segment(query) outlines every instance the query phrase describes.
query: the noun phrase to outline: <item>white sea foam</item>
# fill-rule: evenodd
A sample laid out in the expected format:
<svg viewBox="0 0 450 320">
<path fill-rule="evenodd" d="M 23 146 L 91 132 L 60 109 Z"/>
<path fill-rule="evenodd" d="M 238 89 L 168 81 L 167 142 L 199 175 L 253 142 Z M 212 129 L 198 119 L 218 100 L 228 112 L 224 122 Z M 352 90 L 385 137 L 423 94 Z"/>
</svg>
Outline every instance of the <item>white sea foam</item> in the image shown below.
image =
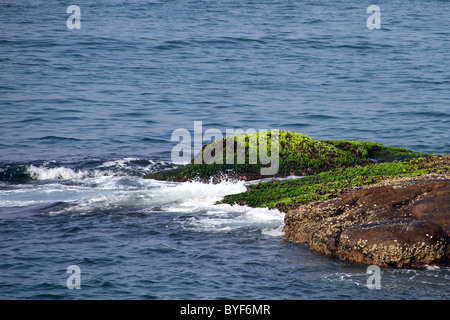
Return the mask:
<svg viewBox="0 0 450 320">
<path fill-rule="evenodd" d="M 90 188 L 79 186 L 69 186 L 57 183 L 47 183 L 49 184 L 35 185 L 21 185 L 17 188 L 8 190 L 0 190 L 0 207 L 22 207 L 34 205 L 49 204 L 60 202 L 67 202 L 65 203 L 76 201 L 79 199 L 81 194 L 87 194 L 93 190 Z"/>
<path fill-rule="evenodd" d="M 184 228 L 200 232 L 228 232 L 236 230 L 249 229 L 255 229 L 260 230 L 263 234 L 271 236 L 279 236 L 283 234 L 282 230 L 284 221 L 284 214 L 277 210 L 271 210 L 264 208 L 251 208 L 246 206 L 242 206 L 225 204 L 217 204 L 215 203 L 227 195 L 243 192 L 247 190 L 245 182 L 241 181 L 239 182 L 224 182 L 217 184 L 208 184 L 197 182 L 189 182 L 178 184 L 171 186 L 165 186 L 156 191 L 154 195 L 156 201 L 161 201 L 168 204 L 164 209 L 165 211 L 180 212 L 187 213 L 192 215 L 189 219 L 185 219 L 180 222 Z"/>
<path fill-rule="evenodd" d="M 439 271 L 442 269 L 438 266 L 436 266 L 426 265 L 426 270 L 431 271 Z"/>
<path fill-rule="evenodd" d="M 230 182 L 224 182 L 216 184 L 203 183 L 199 182 L 183 182 L 185 183 L 171 184 L 167 184 L 154 191 L 152 195 L 157 202 L 164 202 L 170 205 L 165 210 L 181 210 L 185 212 L 202 212 L 209 209 L 218 201 L 227 195 L 243 192 L 247 190 L 244 182 L 238 182 L 234 183 Z"/>
<path fill-rule="evenodd" d="M 284 215 L 282 215 L 283 219 L 279 222 L 280 224 L 278 227 L 274 228 L 263 228 L 261 231 L 262 234 L 269 236 L 276 237 L 280 237 L 284 236 L 283 226 L 284 226 L 283 222 L 284 218 Z"/>
<path fill-rule="evenodd" d="M 241 206 L 218 205 L 204 214 L 199 214 L 188 220 L 184 221 L 183 225 L 185 228 L 200 232 L 223 232 L 245 230 L 259 230 L 262 234 L 270 236 L 279 236 L 283 235 L 282 229 L 283 227 L 284 214 L 283 214 L 277 210 L 271 210 L 263 208 L 252 208 Z"/>
<path fill-rule="evenodd" d="M 0 207 L 6 208 L 19 207 L 23 207 L 37 205 L 42 203 L 41 201 L 33 200 L 4 200 L 0 201 Z"/>
<path fill-rule="evenodd" d="M 123 158 L 117 160 L 107 161 L 100 164 L 94 168 L 88 170 L 84 169 L 74 169 L 63 166 L 53 167 L 47 165 L 51 164 L 54 165 L 55 161 L 46 162 L 46 163 L 40 166 L 30 165 L 26 167 L 26 169 L 31 178 L 37 180 L 69 180 L 91 178 L 115 176 L 120 176 L 125 177 L 130 175 L 130 173 L 135 173 L 136 175 L 149 173 L 161 166 L 167 166 L 168 163 L 161 161 L 144 160 L 138 165 L 132 165 L 130 162 L 142 160 L 138 158 Z"/>
<path fill-rule="evenodd" d="M 29 165 L 27 169 L 28 172 L 33 179 L 40 180 L 71 179 L 80 179 L 88 175 L 87 171 L 76 171 L 70 168 L 63 167 L 49 168 L 41 167 L 37 167 L 33 165 Z"/>
<path fill-rule="evenodd" d="M 100 170 L 96 169 L 90 170 L 76 170 L 62 166 L 58 167 L 50 168 L 43 166 L 38 167 L 33 165 L 27 166 L 27 171 L 31 178 L 37 180 L 43 181 L 48 180 L 77 180 L 89 178 L 107 177 L 111 176 L 118 175 L 117 173 L 111 170 Z"/>
<path fill-rule="evenodd" d="M 66 213 L 79 214 L 93 213 L 107 210 L 113 212 L 124 210 L 135 210 L 155 215 L 159 211 L 174 212 L 174 223 L 180 223 L 181 227 L 197 232 L 228 232 L 236 230 L 249 229 L 259 230 L 263 235 L 276 236 L 282 235 L 284 214 L 276 210 L 224 204 L 215 204 L 227 195 L 243 192 L 247 190 L 245 181 L 233 182 L 225 181 L 217 184 L 196 182 L 188 182 L 180 183 L 159 181 L 134 177 L 108 175 L 108 172 L 97 172 L 93 170 L 76 170 L 64 167 L 49 168 L 30 165 L 27 170 L 33 178 L 44 182 L 43 184 L 24 186 L 17 190 L 6 190 L 0 191 L 0 207 L 26 206 L 40 204 L 69 203 L 70 205 L 52 207 L 48 213 L 54 215 Z M 179 218 L 179 213 L 184 214 Z"/>
</svg>

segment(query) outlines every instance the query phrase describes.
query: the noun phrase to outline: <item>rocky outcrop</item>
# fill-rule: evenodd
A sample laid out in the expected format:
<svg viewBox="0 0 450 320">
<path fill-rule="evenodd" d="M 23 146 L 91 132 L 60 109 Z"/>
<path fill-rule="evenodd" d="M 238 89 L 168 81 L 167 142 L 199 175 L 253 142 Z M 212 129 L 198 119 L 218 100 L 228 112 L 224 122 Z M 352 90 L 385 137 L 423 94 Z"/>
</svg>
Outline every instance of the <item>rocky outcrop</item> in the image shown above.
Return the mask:
<svg viewBox="0 0 450 320">
<path fill-rule="evenodd" d="M 376 264 L 380 266 L 407 267 L 449 263 L 450 205 L 450 155 L 425 154 L 398 147 L 387 147 L 375 142 L 340 140 L 315 140 L 299 133 L 284 131 L 268 131 L 228 137 L 206 144 L 190 163 L 175 169 L 152 173 L 144 178 L 182 182 L 195 180 L 211 182 L 219 182 L 225 179 L 254 180 L 269 177 L 261 173 L 267 159 L 255 159 L 256 155 L 273 155 L 276 149 L 277 171 L 270 177 L 307 176 L 302 178 L 268 182 L 249 185 L 246 192 L 226 196 L 219 202 L 257 207 L 275 208 L 286 213 L 284 230 L 286 237 L 292 240 L 308 243 L 311 249 L 319 253 L 358 263 Z"/>
<path fill-rule="evenodd" d="M 318 201 L 302 205 L 286 213 L 284 230 L 286 237 L 292 240 L 308 243 L 311 249 L 317 252 L 351 262 L 396 267 L 416 267 L 426 265 L 447 265 L 450 259 L 450 177 L 448 173 L 432 174 L 416 177 L 407 177 L 385 180 L 373 185 L 349 189 L 342 192 L 335 198 L 324 201 Z"/>
<path fill-rule="evenodd" d="M 195 180 L 219 182 L 225 179 L 236 180 L 254 180 L 272 177 L 303 176 L 311 175 L 330 170 L 368 164 L 376 162 L 386 162 L 416 158 L 430 155 L 412 151 L 404 148 L 394 147 L 388 147 L 375 142 L 344 140 L 315 140 L 308 136 L 299 133 L 287 131 L 279 131 L 275 133 L 271 131 L 263 133 L 257 132 L 227 137 L 204 145 L 201 151 L 194 157 L 190 163 L 175 169 L 161 171 L 149 174 L 144 177 L 150 179 L 182 182 Z M 268 163 L 261 163 L 261 152 L 260 148 L 261 140 L 265 141 L 262 145 L 268 149 L 262 152 L 264 155 L 272 154 L 273 150 L 277 150 L 276 164 L 277 168 L 273 174 L 262 174 L 261 169 L 266 167 Z M 272 150 L 272 144 L 276 144 L 276 148 Z M 208 156 L 212 161 L 204 161 Z"/>
</svg>

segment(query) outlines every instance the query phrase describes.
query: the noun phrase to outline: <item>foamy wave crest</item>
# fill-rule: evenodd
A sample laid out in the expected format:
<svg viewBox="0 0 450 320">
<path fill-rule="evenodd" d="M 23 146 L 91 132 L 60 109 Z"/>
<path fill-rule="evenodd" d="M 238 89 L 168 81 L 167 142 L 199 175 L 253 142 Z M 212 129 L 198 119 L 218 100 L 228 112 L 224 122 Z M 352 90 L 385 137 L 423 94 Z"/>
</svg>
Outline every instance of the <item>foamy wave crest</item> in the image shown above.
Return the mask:
<svg viewBox="0 0 450 320">
<path fill-rule="evenodd" d="M 97 178 L 113 176 L 117 176 L 126 175 L 126 173 L 121 173 L 116 170 L 84 169 L 75 169 L 69 168 L 62 166 L 50 168 L 43 166 L 38 166 L 30 165 L 26 167 L 26 172 L 30 175 L 31 179 L 38 180 L 71 180 L 93 178 Z"/>
<path fill-rule="evenodd" d="M 108 171 L 99 171 L 98 167 L 78 170 L 62 166 L 50 168 L 45 165 L 39 166 L 31 165 L 27 167 L 28 174 L 34 179 L 47 181 L 37 185 L 23 186 L 17 190 L 0 190 L 0 200 L 10 201 L 3 206 L 10 206 L 49 205 L 42 210 L 50 215 L 66 214 L 94 214 L 99 212 L 118 213 L 123 214 L 131 213 L 158 214 L 162 211 L 173 214 L 174 220 L 182 228 L 195 232 L 226 232 L 255 231 L 268 236 L 281 236 L 284 223 L 284 214 L 275 210 L 217 203 L 227 195 L 245 192 L 247 189 L 245 181 L 224 181 L 220 183 L 185 182 L 181 183 L 143 179 L 138 177 L 115 175 L 115 169 L 110 176 Z M 62 180 L 76 180 L 76 183 L 59 182 Z"/>
<path fill-rule="evenodd" d="M 260 208 L 251 208 L 246 206 L 242 206 L 225 204 L 216 204 L 218 200 L 222 200 L 224 196 L 244 192 L 247 190 L 246 185 L 243 181 L 235 182 L 224 182 L 216 184 L 209 184 L 197 182 L 193 182 L 183 183 L 172 186 L 165 186 L 160 189 L 154 194 L 170 203 L 163 209 L 167 211 L 182 212 L 193 215 L 190 217 L 179 221 L 184 228 L 199 232 L 231 232 L 243 230 L 259 230 L 262 234 L 270 236 L 283 236 L 284 214 L 278 210 L 274 209 Z"/>
<path fill-rule="evenodd" d="M 153 194 L 156 201 L 163 200 L 170 205 L 165 210 L 181 210 L 185 212 L 202 212 L 209 209 L 218 201 L 222 199 L 225 195 L 240 193 L 246 191 L 247 189 L 243 181 L 237 182 L 231 182 L 226 181 L 216 184 L 211 183 L 193 182 L 187 182 L 170 185 L 164 185 Z"/>
<path fill-rule="evenodd" d="M 244 206 L 233 206 L 221 204 L 212 208 L 205 213 L 197 215 L 184 222 L 183 226 L 188 229 L 192 229 L 199 232 L 223 232 L 246 231 L 258 231 L 262 234 L 270 236 L 283 236 L 284 214 L 277 210 L 271 210 L 264 208 L 252 208 Z"/>
<path fill-rule="evenodd" d="M 178 166 L 169 162 L 163 161 L 158 161 L 146 159 L 134 158 L 126 157 L 128 158 L 123 158 L 104 162 L 95 168 L 102 171 L 108 170 L 115 173 L 117 175 L 122 175 L 141 176 L 155 171 L 159 171 L 165 169 L 175 168 Z"/>
</svg>

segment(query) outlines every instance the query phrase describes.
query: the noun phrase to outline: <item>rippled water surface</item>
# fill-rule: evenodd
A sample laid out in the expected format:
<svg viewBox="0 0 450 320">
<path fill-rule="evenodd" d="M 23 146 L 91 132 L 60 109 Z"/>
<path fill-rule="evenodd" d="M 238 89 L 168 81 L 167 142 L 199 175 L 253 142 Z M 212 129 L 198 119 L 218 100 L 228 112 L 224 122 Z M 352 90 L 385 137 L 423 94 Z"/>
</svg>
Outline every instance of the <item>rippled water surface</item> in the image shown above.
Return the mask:
<svg viewBox="0 0 450 320">
<path fill-rule="evenodd" d="M 450 38 L 449 1 L 377 1 L 381 11 L 381 29 L 369 30 L 366 25 L 368 1 L 119 1 L 77 1 L 81 11 L 81 29 L 69 30 L 66 25 L 68 4 L 57 1 L 5 1 L 0 2 L 0 217 L 0 299 L 220 299 L 449 299 L 449 269 L 432 267 L 416 270 L 382 270 L 381 290 L 368 290 L 366 266 L 347 264 L 311 253 L 306 246 L 283 239 L 283 214 L 277 211 L 214 204 L 225 195 L 246 190 L 245 182 L 212 185 L 196 183 L 165 183 L 142 179 L 145 173 L 171 167 L 172 132 L 180 127 L 193 133 L 194 121 L 202 121 L 203 131 L 210 129 L 276 129 L 300 132 L 317 139 L 348 139 L 369 140 L 425 152 L 450 153 L 450 71 L 449 64 Z M 81 272 L 81 290 L 69 290 L 66 285 L 69 265 L 79 265 Z"/>
</svg>

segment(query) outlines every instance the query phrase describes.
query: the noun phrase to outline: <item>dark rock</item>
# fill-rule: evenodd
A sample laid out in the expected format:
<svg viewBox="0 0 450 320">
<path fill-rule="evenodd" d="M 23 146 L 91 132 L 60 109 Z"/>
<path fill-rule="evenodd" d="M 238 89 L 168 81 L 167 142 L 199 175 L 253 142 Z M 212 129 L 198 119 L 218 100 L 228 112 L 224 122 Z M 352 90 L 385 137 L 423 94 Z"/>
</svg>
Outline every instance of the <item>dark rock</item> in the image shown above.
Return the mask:
<svg viewBox="0 0 450 320">
<path fill-rule="evenodd" d="M 425 265 L 447 264 L 449 256 L 449 245 L 450 241 L 448 236 L 439 225 L 429 221 L 420 220 L 408 218 L 402 219 L 395 219 L 372 223 L 360 224 L 352 226 L 343 231 L 340 237 L 339 246 L 337 253 L 339 258 L 354 262 L 387 266 L 402 267 L 417 267 Z"/>
<path fill-rule="evenodd" d="M 286 237 L 294 241 L 307 242 L 312 250 L 348 261 L 397 267 L 414 267 L 430 264 L 449 264 L 450 242 L 448 232 L 450 224 L 450 178 L 446 175 L 427 175 L 414 178 L 401 178 L 385 181 L 369 187 L 349 190 L 334 199 L 306 204 L 286 213 L 284 230 Z"/>
<path fill-rule="evenodd" d="M 450 186 L 446 185 L 445 187 L 435 190 L 431 191 L 426 199 L 423 200 L 416 203 L 411 206 L 411 216 L 417 219 L 428 220 L 440 225 L 447 234 L 450 234 Z"/>
</svg>

